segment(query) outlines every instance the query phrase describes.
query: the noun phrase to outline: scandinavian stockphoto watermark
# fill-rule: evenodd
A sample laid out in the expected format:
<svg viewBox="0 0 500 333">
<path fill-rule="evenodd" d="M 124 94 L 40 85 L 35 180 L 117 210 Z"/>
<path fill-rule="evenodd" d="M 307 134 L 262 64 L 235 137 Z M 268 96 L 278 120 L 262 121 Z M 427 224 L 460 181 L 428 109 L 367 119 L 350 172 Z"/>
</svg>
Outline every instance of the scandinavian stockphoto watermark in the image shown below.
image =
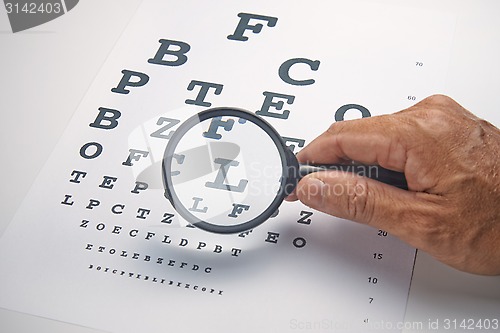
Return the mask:
<svg viewBox="0 0 500 333">
<path fill-rule="evenodd" d="M 65 14 L 72 9 L 78 4 L 79 0 L 23 0 L 4 0 L 5 7 L 13 33 L 29 29 L 51 21 Z"/>
<path fill-rule="evenodd" d="M 361 322 L 354 322 L 346 320 L 323 319 L 315 320 L 306 320 L 294 318 L 288 322 L 289 330 L 310 332 L 319 331 L 324 332 L 329 331 L 333 332 L 342 331 L 352 331 L 387 332 L 400 332 L 403 330 L 428 332 L 439 331 L 445 332 L 476 331 L 497 332 L 500 328 L 499 318 L 431 318 L 421 321 L 396 321 L 374 320 L 365 319 Z"/>
<path fill-rule="evenodd" d="M 253 197 L 266 197 L 280 195 L 284 192 L 288 194 L 292 193 L 298 181 L 309 172 L 302 173 L 302 169 L 295 166 L 267 165 L 260 162 L 250 162 L 247 167 L 248 177 L 254 181 L 248 183 L 247 190 L 249 195 Z M 320 183 L 313 183 L 301 188 L 302 195 L 312 197 L 320 195 L 325 196 L 343 196 L 358 197 L 366 195 L 366 186 L 365 182 L 360 181 L 360 177 L 365 177 L 375 179 L 379 179 L 379 174 L 380 168 L 376 165 L 330 165 L 327 170 L 312 166 L 312 172 L 318 172 L 322 171 L 331 172 L 340 172 L 346 176 L 352 177 L 351 181 L 325 186 L 319 186 Z M 289 179 L 294 181 L 285 182 L 279 186 L 284 175 Z M 225 175 L 227 176 L 227 169 L 225 169 Z M 269 180 L 276 180 L 275 182 Z"/>
</svg>

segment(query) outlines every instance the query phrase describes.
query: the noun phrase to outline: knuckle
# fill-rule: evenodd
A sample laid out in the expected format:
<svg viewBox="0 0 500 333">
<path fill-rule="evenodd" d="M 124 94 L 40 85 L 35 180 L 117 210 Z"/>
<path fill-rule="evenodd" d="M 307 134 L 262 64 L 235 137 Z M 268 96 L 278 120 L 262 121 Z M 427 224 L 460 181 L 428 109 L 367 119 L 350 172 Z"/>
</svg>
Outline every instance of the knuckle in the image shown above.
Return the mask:
<svg viewBox="0 0 500 333">
<path fill-rule="evenodd" d="M 435 123 L 436 125 L 440 124 L 442 125 L 447 123 L 451 116 L 451 113 L 447 111 L 449 110 L 447 109 L 434 105 L 432 106 L 421 110 L 421 117 L 425 119 L 429 122 Z"/>
<path fill-rule="evenodd" d="M 425 118 L 444 117 L 448 116 L 453 113 L 449 111 L 455 109 L 458 104 L 451 98 L 447 96 L 443 95 L 433 95 L 426 98 L 420 102 L 416 104 L 413 110 L 417 111 L 420 115 Z"/>
<path fill-rule="evenodd" d="M 448 96 L 440 94 L 435 94 L 426 98 L 424 101 L 426 101 L 430 102 L 434 104 L 443 105 L 450 105 L 455 103 L 455 101 L 451 98 Z"/>
<path fill-rule="evenodd" d="M 345 123 L 341 121 L 339 122 L 335 122 L 330 125 L 327 131 L 328 134 L 333 135 L 337 135 L 341 133 L 343 131 Z"/>
<path fill-rule="evenodd" d="M 415 109 L 411 116 L 410 121 L 414 132 L 418 133 L 421 140 L 431 140 L 448 139 L 454 130 L 456 123 L 455 115 L 447 109 L 434 105 L 430 105 L 428 106 L 423 106 Z"/>
</svg>

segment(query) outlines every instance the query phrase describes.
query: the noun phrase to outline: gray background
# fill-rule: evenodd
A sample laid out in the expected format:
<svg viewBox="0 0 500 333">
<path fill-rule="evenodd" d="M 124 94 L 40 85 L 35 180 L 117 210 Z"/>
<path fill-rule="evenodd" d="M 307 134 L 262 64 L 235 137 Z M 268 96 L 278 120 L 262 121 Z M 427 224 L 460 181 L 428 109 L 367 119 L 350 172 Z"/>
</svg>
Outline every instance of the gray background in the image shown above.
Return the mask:
<svg viewBox="0 0 500 333">
<path fill-rule="evenodd" d="M 0 110 L 2 118 L 0 122 L 1 181 L 0 200 L 1 209 L 0 234 L 5 229 L 58 140 L 88 88 L 141 1 L 137 0 L 86 0 L 80 2 L 73 10 L 53 21 L 26 31 L 12 34 L 4 7 L 0 9 L 0 85 L 1 89 Z M 377 0 L 376 2 L 419 8 L 449 11 L 457 14 L 458 19 L 446 90 L 437 93 L 445 93 L 476 114 L 500 127 L 500 19 L 500 0 Z M 500 277 L 482 277 L 458 272 L 437 262 L 424 253 L 418 254 L 407 311 L 406 321 L 428 323 L 437 319 L 500 318 Z M 90 329 L 0 309 L 0 332 L 97 332 Z M 423 332 L 419 330 L 408 329 L 404 332 Z M 449 332 L 444 329 L 432 332 Z"/>
</svg>

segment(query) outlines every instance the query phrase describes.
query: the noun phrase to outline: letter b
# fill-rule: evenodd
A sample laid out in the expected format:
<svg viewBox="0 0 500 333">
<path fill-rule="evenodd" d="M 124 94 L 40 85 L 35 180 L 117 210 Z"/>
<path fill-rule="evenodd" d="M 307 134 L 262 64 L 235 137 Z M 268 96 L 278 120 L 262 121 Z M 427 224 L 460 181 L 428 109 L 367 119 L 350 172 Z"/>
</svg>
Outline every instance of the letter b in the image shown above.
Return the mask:
<svg viewBox="0 0 500 333">
<path fill-rule="evenodd" d="M 98 109 L 99 113 L 94 122 L 89 124 L 90 128 L 91 127 L 108 130 L 117 127 L 118 123 L 117 119 L 121 116 L 121 112 L 117 110 L 101 107 Z"/>
<path fill-rule="evenodd" d="M 161 44 L 154 57 L 155 58 L 148 59 L 148 63 L 160 65 L 173 66 L 178 66 L 182 65 L 187 62 L 188 58 L 187 58 L 186 54 L 190 49 L 190 45 L 184 42 L 164 39 L 160 39 L 159 41 Z M 166 55 L 171 56 L 169 57 L 174 59 L 164 60 Z M 174 50 L 171 49 L 171 46 L 174 46 Z"/>
</svg>

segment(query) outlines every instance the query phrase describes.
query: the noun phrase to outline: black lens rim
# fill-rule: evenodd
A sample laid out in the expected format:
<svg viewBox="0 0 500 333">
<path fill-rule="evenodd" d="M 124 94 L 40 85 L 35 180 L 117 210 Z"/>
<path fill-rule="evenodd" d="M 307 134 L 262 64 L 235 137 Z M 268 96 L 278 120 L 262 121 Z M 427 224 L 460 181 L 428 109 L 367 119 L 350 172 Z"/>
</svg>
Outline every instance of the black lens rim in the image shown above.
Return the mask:
<svg viewBox="0 0 500 333">
<path fill-rule="evenodd" d="M 205 110 L 189 118 L 179 126 L 177 130 L 173 133 L 165 149 L 162 164 L 162 176 L 164 188 L 164 195 L 170 202 L 174 208 L 183 218 L 196 227 L 209 232 L 221 234 L 231 234 L 243 232 L 257 227 L 268 219 L 276 212 L 286 196 L 292 191 L 297 182 L 296 178 L 298 174 L 298 164 L 292 152 L 287 148 L 285 143 L 277 131 L 266 121 L 257 115 L 246 110 L 233 107 L 218 107 Z M 282 176 L 280 180 L 280 190 L 275 198 L 265 211 L 251 220 L 241 224 L 228 226 L 221 226 L 204 221 L 191 214 L 188 209 L 182 205 L 173 189 L 171 171 L 172 161 L 174 152 L 181 138 L 193 127 L 203 121 L 220 116 L 229 116 L 242 118 L 255 124 L 265 131 L 275 144 L 278 150 L 282 164 Z"/>
</svg>

